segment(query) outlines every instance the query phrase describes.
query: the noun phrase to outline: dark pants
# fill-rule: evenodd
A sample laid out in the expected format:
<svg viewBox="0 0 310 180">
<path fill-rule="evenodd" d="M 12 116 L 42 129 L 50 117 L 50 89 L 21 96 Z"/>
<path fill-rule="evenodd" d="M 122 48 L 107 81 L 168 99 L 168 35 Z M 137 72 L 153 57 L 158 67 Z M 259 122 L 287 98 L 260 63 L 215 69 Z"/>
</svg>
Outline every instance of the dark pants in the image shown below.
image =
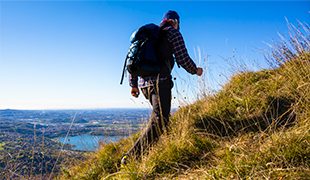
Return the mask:
<svg viewBox="0 0 310 180">
<path fill-rule="evenodd" d="M 154 86 L 143 88 L 141 90 L 144 95 L 149 101 L 153 107 L 153 111 L 146 129 L 137 140 L 134 145 L 127 153 L 130 156 L 137 158 L 139 158 L 144 151 L 159 139 L 159 137 L 163 132 L 166 128 L 169 122 L 169 118 L 171 106 L 171 90 L 173 86 L 173 80 L 167 79 L 165 80 L 159 80 L 159 83 L 154 83 Z"/>
</svg>

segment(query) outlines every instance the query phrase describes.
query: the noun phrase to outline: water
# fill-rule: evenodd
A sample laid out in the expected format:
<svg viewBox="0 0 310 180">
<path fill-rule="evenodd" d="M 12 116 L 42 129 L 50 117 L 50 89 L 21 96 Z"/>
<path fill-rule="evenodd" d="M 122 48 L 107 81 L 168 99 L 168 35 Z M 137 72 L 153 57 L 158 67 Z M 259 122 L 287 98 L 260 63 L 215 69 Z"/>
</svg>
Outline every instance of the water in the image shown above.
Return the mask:
<svg viewBox="0 0 310 180">
<path fill-rule="evenodd" d="M 76 136 L 69 136 L 65 142 L 65 137 L 60 137 L 58 140 L 62 143 L 73 145 L 73 149 L 75 150 L 86 151 L 93 151 L 97 150 L 99 146 L 99 142 L 109 143 L 110 142 L 115 142 L 119 140 L 125 136 L 98 136 L 86 134 L 82 135 Z"/>
</svg>

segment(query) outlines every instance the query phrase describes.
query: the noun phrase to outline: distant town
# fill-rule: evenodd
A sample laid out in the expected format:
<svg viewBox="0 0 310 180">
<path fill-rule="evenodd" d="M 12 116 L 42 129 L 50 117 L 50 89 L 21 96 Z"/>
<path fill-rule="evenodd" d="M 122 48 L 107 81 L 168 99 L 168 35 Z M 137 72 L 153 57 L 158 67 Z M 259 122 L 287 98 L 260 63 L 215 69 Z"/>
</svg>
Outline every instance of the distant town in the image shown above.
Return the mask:
<svg viewBox="0 0 310 180">
<path fill-rule="evenodd" d="M 121 136 L 126 137 L 140 130 L 145 124 L 150 114 L 150 110 L 146 109 L 111 109 L 89 110 L 14 110 L 8 109 L 6 110 L 0 110 L 0 176 L 15 169 L 17 174 L 25 175 L 30 173 L 32 175 L 41 174 L 48 174 L 54 167 L 55 171 L 60 171 L 60 164 L 64 164 L 72 156 L 75 158 L 83 158 L 83 152 L 75 150 L 73 146 L 68 144 L 62 144 L 58 139 L 62 137 L 84 135 L 92 135 L 109 137 L 114 136 Z M 61 152 L 60 160 L 56 165 L 55 169 L 56 158 Z"/>
</svg>

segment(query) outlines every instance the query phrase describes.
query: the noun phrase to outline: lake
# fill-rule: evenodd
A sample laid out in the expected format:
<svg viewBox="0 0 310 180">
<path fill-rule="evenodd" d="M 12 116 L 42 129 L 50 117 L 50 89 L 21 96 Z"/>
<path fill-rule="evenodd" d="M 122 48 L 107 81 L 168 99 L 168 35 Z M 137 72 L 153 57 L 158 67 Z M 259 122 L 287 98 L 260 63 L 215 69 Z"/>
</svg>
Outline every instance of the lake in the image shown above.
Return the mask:
<svg viewBox="0 0 310 180">
<path fill-rule="evenodd" d="M 67 140 L 63 137 L 59 138 L 59 142 L 67 144 L 73 145 L 73 150 L 88 151 L 95 151 L 97 150 L 99 146 L 99 142 L 109 143 L 110 142 L 115 142 L 121 139 L 122 138 L 124 138 L 124 136 L 98 136 L 86 134 L 83 135 L 73 136 L 68 137 Z"/>
</svg>

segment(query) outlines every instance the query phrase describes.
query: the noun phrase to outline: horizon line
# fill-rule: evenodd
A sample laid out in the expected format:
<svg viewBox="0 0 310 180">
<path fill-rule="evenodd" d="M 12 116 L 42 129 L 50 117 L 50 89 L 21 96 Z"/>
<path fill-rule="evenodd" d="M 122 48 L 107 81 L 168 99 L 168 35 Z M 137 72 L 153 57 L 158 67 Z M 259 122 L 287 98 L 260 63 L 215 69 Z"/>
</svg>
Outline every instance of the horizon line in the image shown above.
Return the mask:
<svg viewBox="0 0 310 180">
<path fill-rule="evenodd" d="M 49 111 L 66 110 L 99 110 L 116 109 L 150 109 L 152 108 L 142 107 L 103 107 L 101 108 L 48 108 L 44 109 L 38 108 L 35 109 L 31 108 L 27 109 L 21 108 L 0 108 L 0 111 L 10 110 L 23 111 L 47 111 L 51 110 Z M 174 109 L 173 107 L 172 109 Z"/>
</svg>

